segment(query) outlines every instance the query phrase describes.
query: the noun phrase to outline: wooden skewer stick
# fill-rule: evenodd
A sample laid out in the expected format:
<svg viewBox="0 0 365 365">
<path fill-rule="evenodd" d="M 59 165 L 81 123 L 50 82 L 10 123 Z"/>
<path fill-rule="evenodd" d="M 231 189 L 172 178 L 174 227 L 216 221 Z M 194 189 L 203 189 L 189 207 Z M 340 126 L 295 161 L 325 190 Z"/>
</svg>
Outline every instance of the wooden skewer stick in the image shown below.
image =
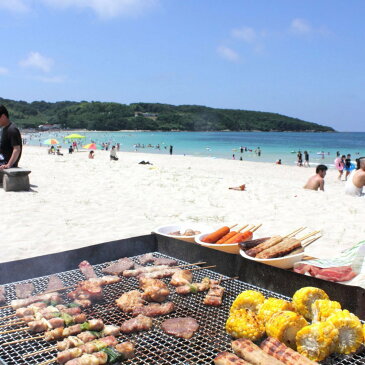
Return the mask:
<svg viewBox="0 0 365 365">
<path fill-rule="evenodd" d="M 170 268 L 178 268 L 188 266 L 203 264 L 206 264 L 206 262 L 196 262 L 198 263 L 185 264 L 173 267 Z"/>
<path fill-rule="evenodd" d="M 0 318 L 0 321 L 2 321 L 6 319 L 11 318 L 16 316 L 16 314 L 10 314 L 12 315 L 5 316 Z"/>
<path fill-rule="evenodd" d="M 307 227 L 299 227 L 301 228 L 297 229 L 283 237 L 283 239 L 286 238 L 295 236 L 297 234 L 305 229 Z"/>
<path fill-rule="evenodd" d="M 43 335 L 39 336 L 17 340 L 13 341 L 0 344 L 0 346 L 5 346 L 19 343 L 29 341 L 40 339 L 45 337 L 46 336 Z"/>
<path fill-rule="evenodd" d="M 305 239 L 310 237 L 321 232 L 322 231 L 315 231 L 313 232 L 312 232 L 300 238 L 297 239 L 300 241 L 306 240 Z"/>
<path fill-rule="evenodd" d="M 212 266 L 202 267 L 190 269 L 189 270 L 189 271 L 193 271 L 205 269 L 216 267 L 216 265 L 210 265 Z"/>
<path fill-rule="evenodd" d="M 57 346 L 53 346 L 51 347 L 30 353 L 23 356 L 21 357 L 26 358 L 31 357 L 44 352 L 50 352 L 57 349 Z"/>
<path fill-rule="evenodd" d="M 13 306 L 9 305 L 4 306 L 0 307 L 0 311 L 2 309 L 10 308 Z"/>
<path fill-rule="evenodd" d="M 16 332 L 26 331 L 29 330 L 29 327 L 25 327 L 21 328 L 12 330 L 8 330 L 6 331 L 0 332 L 0 335 L 11 333 Z"/>
<path fill-rule="evenodd" d="M 323 236 L 318 236 L 314 238 L 310 240 L 309 240 L 306 242 L 302 242 L 302 247 L 305 248 L 318 239 L 322 237 Z"/>
<path fill-rule="evenodd" d="M 261 224 L 259 224 L 259 225 L 255 227 L 255 225 L 253 229 L 250 229 L 251 233 L 253 233 L 263 225 Z"/>
<path fill-rule="evenodd" d="M 230 230 L 236 226 L 238 225 L 236 224 L 233 225 L 229 227 Z"/>
<path fill-rule="evenodd" d="M 6 324 L 0 326 L 0 328 L 11 326 L 22 324 L 26 323 L 23 321 L 19 321 L 18 319 L 18 322 L 9 322 Z"/>
</svg>

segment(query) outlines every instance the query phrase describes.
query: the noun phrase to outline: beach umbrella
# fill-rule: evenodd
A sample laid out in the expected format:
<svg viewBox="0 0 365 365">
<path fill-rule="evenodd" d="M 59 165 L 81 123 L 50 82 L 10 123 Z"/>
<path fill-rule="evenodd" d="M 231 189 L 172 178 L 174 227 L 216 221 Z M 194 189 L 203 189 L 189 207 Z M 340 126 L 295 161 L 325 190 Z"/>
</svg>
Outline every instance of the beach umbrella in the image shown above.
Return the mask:
<svg viewBox="0 0 365 365">
<path fill-rule="evenodd" d="M 56 145 L 60 143 L 55 139 L 48 139 L 46 140 L 42 143 L 49 145 Z"/>
<path fill-rule="evenodd" d="M 84 149 L 95 150 L 101 147 L 99 146 L 95 143 L 91 143 L 83 146 Z"/>
<path fill-rule="evenodd" d="M 71 134 L 63 138 L 68 139 L 82 139 L 87 137 L 77 134 Z"/>
</svg>

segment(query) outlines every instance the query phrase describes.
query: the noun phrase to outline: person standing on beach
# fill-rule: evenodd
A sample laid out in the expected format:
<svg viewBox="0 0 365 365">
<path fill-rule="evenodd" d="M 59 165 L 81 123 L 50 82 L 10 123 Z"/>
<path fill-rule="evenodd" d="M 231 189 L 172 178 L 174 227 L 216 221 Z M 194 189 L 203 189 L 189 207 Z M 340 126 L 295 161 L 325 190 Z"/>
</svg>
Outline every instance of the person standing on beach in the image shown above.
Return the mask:
<svg viewBox="0 0 365 365">
<path fill-rule="evenodd" d="M 350 175 L 351 169 L 351 154 L 347 154 L 345 161 L 344 171 L 346 171 L 345 180 L 346 181 L 347 181 L 347 177 Z"/>
<path fill-rule="evenodd" d="M 9 119 L 9 115 L 8 111 L 4 105 L 0 105 L 0 127 L 2 127 L 2 133 L 0 143 L 0 152 L 3 156 L 3 160 L 0 160 L 0 170 L 14 167 L 18 167 L 18 164 L 21 157 L 22 151 L 22 142 L 21 135 L 19 130 Z"/>
<path fill-rule="evenodd" d="M 304 166 L 310 167 L 309 162 L 309 155 L 308 151 L 304 151 Z"/>
<path fill-rule="evenodd" d="M 313 176 L 309 178 L 309 179 L 304 187 L 304 189 L 315 190 L 319 190 L 324 191 L 324 177 L 326 176 L 327 166 L 323 165 L 318 165 L 316 169 L 316 175 Z"/>
<path fill-rule="evenodd" d="M 345 160 L 346 156 L 344 155 L 340 156 L 336 156 L 338 157 L 334 160 L 335 167 L 339 173 L 338 179 L 341 180 L 341 176 L 342 178 L 345 162 Z"/>
<path fill-rule="evenodd" d="M 297 158 L 297 165 L 301 167 L 302 165 L 303 167 L 302 155 L 301 151 L 298 151 L 297 156 L 298 160 Z"/>
<path fill-rule="evenodd" d="M 173 153 L 173 147 L 171 144 L 169 150 L 170 155 L 174 154 Z"/>
</svg>

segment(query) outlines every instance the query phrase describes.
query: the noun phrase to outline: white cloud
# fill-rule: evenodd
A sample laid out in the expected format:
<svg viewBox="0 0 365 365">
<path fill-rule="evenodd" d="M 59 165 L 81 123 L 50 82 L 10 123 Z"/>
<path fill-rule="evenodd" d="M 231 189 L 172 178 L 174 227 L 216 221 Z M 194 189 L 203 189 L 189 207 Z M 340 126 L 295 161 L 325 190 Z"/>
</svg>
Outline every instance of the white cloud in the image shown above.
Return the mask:
<svg viewBox="0 0 365 365">
<path fill-rule="evenodd" d="M 30 52 L 27 58 L 26 59 L 19 62 L 20 66 L 27 68 L 33 68 L 38 69 L 44 72 L 49 72 L 51 69 L 54 63 L 53 59 L 46 57 L 42 55 L 38 52 Z"/>
<path fill-rule="evenodd" d="M 9 70 L 7 68 L 3 67 L 0 66 L 0 75 L 5 75 L 9 73 Z"/>
<path fill-rule="evenodd" d="M 304 34 L 302 35 L 308 34 L 312 32 L 312 28 L 310 24 L 305 20 L 300 18 L 296 18 L 292 20 L 290 28 L 293 33 L 300 34 Z"/>
<path fill-rule="evenodd" d="M 24 0 L 0 0 L 0 9 L 3 9 L 8 10 L 14 12 L 20 13 L 28 11 L 29 9 Z"/>
<path fill-rule="evenodd" d="M 243 27 L 241 28 L 233 29 L 231 33 L 233 37 L 244 41 L 248 43 L 252 43 L 256 41 L 257 39 L 257 35 L 254 29 L 250 27 Z"/>
<path fill-rule="evenodd" d="M 102 18 L 110 18 L 115 17 L 121 15 L 131 15 L 133 16 L 138 15 L 143 12 L 147 9 L 157 4 L 160 0 L 41 0 L 46 4 L 54 7 L 61 8 L 77 7 L 80 8 L 89 8 Z"/>
<path fill-rule="evenodd" d="M 219 46 L 217 49 L 218 54 L 223 58 L 233 62 L 235 62 L 239 61 L 240 58 L 237 52 L 236 52 L 232 49 L 226 46 Z"/>
</svg>

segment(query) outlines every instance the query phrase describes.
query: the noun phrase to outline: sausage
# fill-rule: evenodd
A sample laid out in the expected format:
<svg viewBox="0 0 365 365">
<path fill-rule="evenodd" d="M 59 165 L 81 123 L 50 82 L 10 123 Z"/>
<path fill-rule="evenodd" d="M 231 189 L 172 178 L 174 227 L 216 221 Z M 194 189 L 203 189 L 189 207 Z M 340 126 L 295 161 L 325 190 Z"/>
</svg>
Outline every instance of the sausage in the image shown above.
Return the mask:
<svg viewBox="0 0 365 365">
<path fill-rule="evenodd" d="M 266 238 L 254 239 L 256 240 L 251 240 L 244 242 L 240 243 L 240 248 L 244 251 L 246 251 L 257 246 L 271 238 L 269 237 L 264 237 Z"/>
<path fill-rule="evenodd" d="M 226 235 L 230 232 L 230 228 L 227 226 L 225 226 L 212 233 L 207 235 L 206 237 L 202 239 L 203 242 L 208 243 L 215 243 L 221 238 Z"/>
<path fill-rule="evenodd" d="M 238 233 L 237 231 L 230 231 L 229 233 L 224 236 L 215 243 L 220 244 L 226 243 L 226 241 L 227 241 Z"/>
<path fill-rule="evenodd" d="M 246 231 L 242 233 L 239 233 L 234 236 L 226 242 L 224 243 L 238 243 L 243 242 L 249 240 L 251 240 L 253 236 L 253 233 L 250 231 Z"/>
</svg>

